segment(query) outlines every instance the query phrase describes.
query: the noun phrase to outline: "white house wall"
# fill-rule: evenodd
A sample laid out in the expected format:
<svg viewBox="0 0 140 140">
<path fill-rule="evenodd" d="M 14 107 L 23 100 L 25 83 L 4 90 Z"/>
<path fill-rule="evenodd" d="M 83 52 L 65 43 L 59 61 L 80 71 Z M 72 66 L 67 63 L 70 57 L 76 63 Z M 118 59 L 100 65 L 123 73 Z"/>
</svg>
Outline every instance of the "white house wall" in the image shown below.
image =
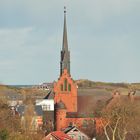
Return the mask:
<svg viewBox="0 0 140 140">
<path fill-rule="evenodd" d="M 50 106 L 49 112 L 50 111 L 54 111 L 54 100 L 52 99 L 43 99 L 39 100 L 36 100 L 36 105 L 41 105 L 42 107 L 43 110 L 43 106 Z"/>
</svg>

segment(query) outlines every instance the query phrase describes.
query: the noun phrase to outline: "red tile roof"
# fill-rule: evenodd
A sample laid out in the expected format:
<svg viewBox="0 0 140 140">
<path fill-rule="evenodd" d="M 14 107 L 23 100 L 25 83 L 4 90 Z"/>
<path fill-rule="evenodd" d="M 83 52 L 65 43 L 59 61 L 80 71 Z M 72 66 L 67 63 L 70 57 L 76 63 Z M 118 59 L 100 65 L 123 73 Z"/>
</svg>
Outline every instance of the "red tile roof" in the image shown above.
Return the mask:
<svg viewBox="0 0 140 140">
<path fill-rule="evenodd" d="M 63 132 L 61 131 L 55 131 L 50 134 L 56 138 L 56 139 L 61 140 L 73 140 L 73 139 Z"/>
<path fill-rule="evenodd" d="M 61 140 L 73 140 L 73 139 L 63 132 L 61 131 L 55 131 L 51 133 L 51 135 Z"/>
</svg>

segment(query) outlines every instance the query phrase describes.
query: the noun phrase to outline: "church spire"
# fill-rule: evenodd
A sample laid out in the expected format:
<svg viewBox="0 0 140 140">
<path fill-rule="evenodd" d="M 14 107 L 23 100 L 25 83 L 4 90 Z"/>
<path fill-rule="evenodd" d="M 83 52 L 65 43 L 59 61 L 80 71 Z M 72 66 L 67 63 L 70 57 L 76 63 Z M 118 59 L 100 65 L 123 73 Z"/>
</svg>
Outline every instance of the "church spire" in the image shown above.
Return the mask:
<svg viewBox="0 0 140 140">
<path fill-rule="evenodd" d="M 62 49 L 66 51 L 67 50 L 68 52 L 68 45 L 67 36 L 67 32 L 66 19 L 66 7 L 64 7 L 64 23 L 63 36 L 63 48 Z"/>
<path fill-rule="evenodd" d="M 67 33 L 66 18 L 66 7 L 64 7 L 64 21 L 63 36 L 63 44 L 61 54 L 60 70 L 60 75 L 62 75 L 64 69 L 68 69 L 67 70 L 70 75 L 70 53 L 68 49 L 68 46 Z"/>
</svg>

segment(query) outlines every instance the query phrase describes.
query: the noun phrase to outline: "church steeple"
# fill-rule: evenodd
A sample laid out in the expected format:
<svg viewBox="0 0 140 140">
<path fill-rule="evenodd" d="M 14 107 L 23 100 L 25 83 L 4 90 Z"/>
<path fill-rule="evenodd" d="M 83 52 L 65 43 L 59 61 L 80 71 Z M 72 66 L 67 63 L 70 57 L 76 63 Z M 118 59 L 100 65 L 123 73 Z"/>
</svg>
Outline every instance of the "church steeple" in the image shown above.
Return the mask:
<svg viewBox="0 0 140 140">
<path fill-rule="evenodd" d="M 70 75 L 70 53 L 68 49 L 68 46 L 67 33 L 66 18 L 66 7 L 64 7 L 64 21 L 63 36 L 63 44 L 61 54 L 60 70 L 60 74 L 61 76 L 64 70 L 64 69 L 68 69 L 67 70 Z"/>
</svg>

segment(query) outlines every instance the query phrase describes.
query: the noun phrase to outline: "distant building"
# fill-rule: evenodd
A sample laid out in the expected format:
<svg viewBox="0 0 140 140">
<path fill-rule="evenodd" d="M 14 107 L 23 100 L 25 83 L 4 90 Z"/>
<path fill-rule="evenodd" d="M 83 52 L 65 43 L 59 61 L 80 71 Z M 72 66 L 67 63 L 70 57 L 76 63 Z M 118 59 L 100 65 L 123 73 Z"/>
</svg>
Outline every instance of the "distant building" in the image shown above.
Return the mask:
<svg viewBox="0 0 140 140">
<path fill-rule="evenodd" d="M 36 88 L 40 90 L 50 90 L 50 89 L 49 85 L 48 87 L 49 83 L 42 83 L 33 87 Z"/>
<path fill-rule="evenodd" d="M 18 105 L 22 105 L 23 104 L 23 100 L 8 100 L 8 104 L 10 107 L 14 107 Z"/>
<path fill-rule="evenodd" d="M 7 104 L 8 102 L 9 107 L 14 107 L 18 105 L 22 105 L 23 103 L 23 97 L 24 99 L 23 95 L 18 93 L 18 92 L 11 90 L 7 90 L 5 91 L 4 92 L 5 97 L 7 100 Z"/>
</svg>

